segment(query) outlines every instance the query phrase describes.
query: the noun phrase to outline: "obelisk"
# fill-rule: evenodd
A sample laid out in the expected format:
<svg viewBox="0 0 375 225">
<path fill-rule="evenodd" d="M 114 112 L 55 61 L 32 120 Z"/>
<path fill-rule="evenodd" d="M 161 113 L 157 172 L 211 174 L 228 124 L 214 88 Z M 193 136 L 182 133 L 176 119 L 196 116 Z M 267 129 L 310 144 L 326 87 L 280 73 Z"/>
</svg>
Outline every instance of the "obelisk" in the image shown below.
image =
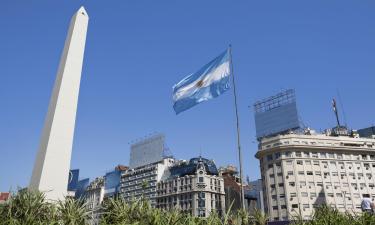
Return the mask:
<svg viewBox="0 0 375 225">
<path fill-rule="evenodd" d="M 86 37 L 89 17 L 82 6 L 74 15 L 71 20 L 59 66 L 52 94 L 50 101 L 39 148 L 35 162 L 29 187 L 32 190 L 37 190 L 45 192 L 47 200 L 62 200 L 67 194 L 68 179 L 70 166 L 75 124 L 78 99 Z"/>
</svg>

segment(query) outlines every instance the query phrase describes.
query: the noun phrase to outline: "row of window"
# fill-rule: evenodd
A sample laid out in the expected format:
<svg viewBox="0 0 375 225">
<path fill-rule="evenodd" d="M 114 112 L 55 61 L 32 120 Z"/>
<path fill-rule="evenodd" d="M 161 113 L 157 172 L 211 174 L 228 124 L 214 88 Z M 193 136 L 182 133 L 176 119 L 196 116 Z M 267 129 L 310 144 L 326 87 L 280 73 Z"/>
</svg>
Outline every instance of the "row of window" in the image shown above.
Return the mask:
<svg viewBox="0 0 375 225">
<path fill-rule="evenodd" d="M 341 159 L 345 159 L 352 160 L 350 159 L 359 160 L 375 160 L 375 154 L 369 154 L 371 155 L 363 154 L 345 154 L 339 153 L 319 152 L 305 152 L 299 151 L 293 152 L 287 151 L 282 153 L 278 152 L 271 154 L 266 155 L 264 158 L 267 161 L 277 160 L 281 158 L 282 155 L 286 158 L 293 157 L 297 157 L 301 158 L 303 157 L 312 158 L 316 158 Z"/>
</svg>

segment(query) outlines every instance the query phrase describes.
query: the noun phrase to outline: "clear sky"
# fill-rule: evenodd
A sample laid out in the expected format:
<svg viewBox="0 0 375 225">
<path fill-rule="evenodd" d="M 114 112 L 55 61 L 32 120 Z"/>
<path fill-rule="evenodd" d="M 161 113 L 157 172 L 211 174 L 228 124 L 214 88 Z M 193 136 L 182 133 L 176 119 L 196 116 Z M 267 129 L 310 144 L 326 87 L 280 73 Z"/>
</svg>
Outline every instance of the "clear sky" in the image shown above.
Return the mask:
<svg viewBox="0 0 375 225">
<path fill-rule="evenodd" d="M 375 1 L 287 1 L 80 1 L 76 0 L 54 1 L 23 1 L 9 0 L 0 2 L 0 192 L 28 184 L 30 178 L 51 93 L 71 16 L 83 4 L 90 17 L 79 100 L 71 167 L 81 169 L 81 177 L 93 177 L 102 175 L 118 164 L 129 164 L 129 142 L 154 132 L 162 132 L 166 135 L 168 145 L 177 159 L 187 159 L 199 155 L 201 149 L 203 156 L 214 160 L 218 165 L 237 164 L 235 117 L 232 92 L 228 92 L 216 99 L 206 102 L 176 116 L 172 107 L 172 86 L 185 76 L 197 70 L 232 44 L 234 68 L 238 83 L 239 110 L 245 174 L 254 180 L 260 177 L 259 164 L 254 155 L 257 149 L 252 104 L 257 100 L 274 94 L 283 89 L 295 88 L 300 116 L 305 124 L 318 130 L 334 126 L 335 120 L 331 105 L 331 99 L 340 93 L 348 125 L 353 128 L 361 128 L 375 124 Z"/>
</svg>

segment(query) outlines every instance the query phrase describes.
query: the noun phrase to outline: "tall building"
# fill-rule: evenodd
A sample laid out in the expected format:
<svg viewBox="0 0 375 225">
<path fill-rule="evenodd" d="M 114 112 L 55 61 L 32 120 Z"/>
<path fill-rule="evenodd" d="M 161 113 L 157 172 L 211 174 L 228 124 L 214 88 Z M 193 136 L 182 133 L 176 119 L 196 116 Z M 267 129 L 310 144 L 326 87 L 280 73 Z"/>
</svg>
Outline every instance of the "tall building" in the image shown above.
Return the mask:
<svg viewBox="0 0 375 225">
<path fill-rule="evenodd" d="M 375 138 L 361 138 L 354 132 L 345 132 L 344 127 L 339 129 L 328 130 L 324 133 L 317 133 L 307 130 L 303 133 L 297 133 L 281 134 L 270 137 L 264 137 L 259 142 L 259 148 L 255 156 L 260 160 L 260 166 L 263 184 L 265 210 L 272 220 L 291 220 L 293 215 L 299 214 L 305 219 L 310 219 L 316 207 L 322 204 L 327 204 L 336 208 L 340 211 L 361 212 L 361 201 L 364 195 L 369 194 L 374 200 L 375 196 L 375 149 Z"/>
<path fill-rule="evenodd" d="M 57 200 L 62 199 L 67 195 L 68 177 L 69 172 L 74 132 L 79 90 L 86 37 L 89 17 L 82 6 L 72 17 L 69 29 L 56 78 L 42 134 L 40 145 L 35 162 L 29 187 L 31 189 L 45 192 L 46 198 L 50 200 Z"/>
<path fill-rule="evenodd" d="M 157 182 L 161 181 L 163 177 L 169 176 L 169 169 L 174 163 L 174 158 L 164 158 L 162 160 L 141 166 L 129 169 L 121 173 L 120 196 L 129 202 L 133 200 L 139 199 L 142 197 L 149 199 L 152 206 L 155 206 L 156 202 L 155 200 L 156 196 L 156 188 Z"/>
<path fill-rule="evenodd" d="M 193 158 L 187 163 L 181 163 L 170 168 L 170 175 L 157 184 L 157 190 L 156 207 L 162 209 L 171 209 L 175 208 L 191 214 L 192 216 L 204 217 L 208 216 L 211 212 L 215 211 L 221 216 L 225 210 L 225 203 L 224 180 L 219 174 L 219 173 L 214 162 L 203 158 Z"/>
</svg>

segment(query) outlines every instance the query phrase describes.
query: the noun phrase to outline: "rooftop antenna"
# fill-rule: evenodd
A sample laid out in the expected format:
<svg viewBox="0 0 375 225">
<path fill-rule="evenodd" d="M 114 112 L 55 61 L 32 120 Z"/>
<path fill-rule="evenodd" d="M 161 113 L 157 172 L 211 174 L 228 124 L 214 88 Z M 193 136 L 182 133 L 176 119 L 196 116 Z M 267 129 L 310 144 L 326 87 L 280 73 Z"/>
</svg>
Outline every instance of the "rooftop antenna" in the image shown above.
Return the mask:
<svg viewBox="0 0 375 225">
<path fill-rule="evenodd" d="M 345 126 L 347 127 L 347 121 L 345 112 L 343 104 L 341 98 L 339 90 L 337 88 L 338 101 L 339 99 L 340 106 L 342 109 L 342 111 L 344 119 Z"/>
<path fill-rule="evenodd" d="M 336 101 L 333 97 L 332 102 L 332 104 L 333 110 L 335 114 L 337 122 L 337 127 L 340 128 L 340 123 L 338 113 L 336 102 Z"/>
</svg>

